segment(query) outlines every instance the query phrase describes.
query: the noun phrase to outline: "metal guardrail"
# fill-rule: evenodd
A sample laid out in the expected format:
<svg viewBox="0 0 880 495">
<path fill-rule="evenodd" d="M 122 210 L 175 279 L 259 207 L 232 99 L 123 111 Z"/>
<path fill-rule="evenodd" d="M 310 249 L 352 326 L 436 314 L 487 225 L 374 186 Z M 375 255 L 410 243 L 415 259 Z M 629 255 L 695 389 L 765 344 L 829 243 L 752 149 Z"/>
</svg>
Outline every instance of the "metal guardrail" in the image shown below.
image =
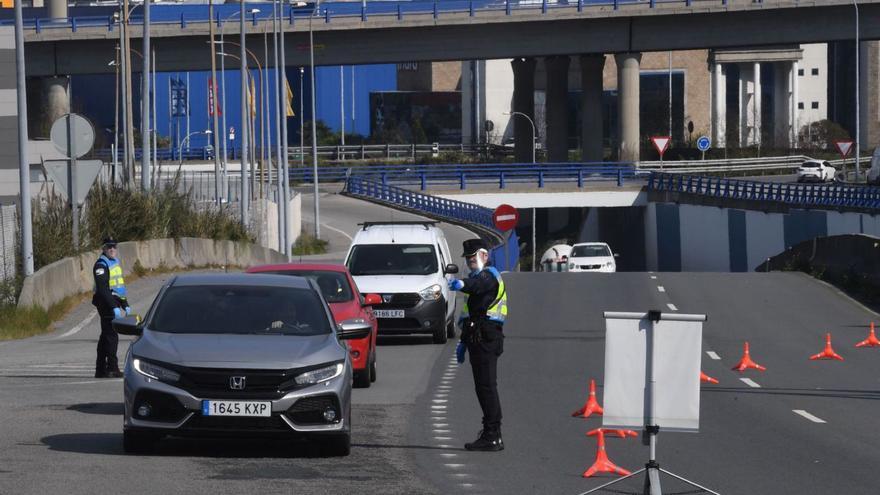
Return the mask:
<svg viewBox="0 0 880 495">
<path fill-rule="evenodd" d="M 667 191 L 734 200 L 777 202 L 793 206 L 808 207 L 840 207 L 873 210 L 880 210 L 880 187 L 870 187 L 836 184 L 807 184 L 763 182 L 732 179 L 720 177 L 695 176 L 679 174 L 652 172 L 648 180 L 648 191 Z"/>
<path fill-rule="evenodd" d="M 290 9 L 284 17 L 286 23 L 291 26 L 315 16 L 327 25 L 335 19 L 359 19 L 363 24 L 373 18 L 402 21 L 411 16 L 431 17 L 436 20 L 443 15 L 466 15 L 473 17 L 502 13 L 508 17 L 528 10 L 545 16 L 550 11 L 570 11 L 583 12 L 639 8 L 648 10 L 682 8 L 702 9 L 715 7 L 783 5 L 787 7 L 792 5 L 792 0 L 442 0 L 424 1 L 417 0 L 403 2 L 381 1 L 361 2 L 330 2 L 321 5 L 316 12 L 309 8 Z M 76 16 L 65 19 L 29 18 L 24 20 L 24 27 L 38 33 L 45 29 L 68 29 L 73 32 L 85 27 L 101 27 L 113 32 L 116 22 L 112 15 L 95 16 Z M 186 29 L 188 25 L 211 22 L 206 6 L 203 13 L 182 10 L 178 17 L 158 16 L 151 20 L 151 25 L 179 25 L 181 29 Z M 253 26 L 271 22 L 271 15 L 267 12 L 252 13 L 248 19 Z M 143 25 L 143 17 L 131 16 L 130 25 Z M 218 9 L 214 21 L 220 26 L 223 12 Z M 12 20 L 2 20 L 0 25 L 12 24 Z M 808 5 L 815 5 L 815 2 L 804 2 Z"/>
<path fill-rule="evenodd" d="M 806 160 L 814 159 L 805 155 L 793 155 L 791 156 L 753 158 L 706 160 L 654 161 L 643 161 L 639 163 L 639 170 L 668 172 L 673 173 L 714 173 L 737 172 L 794 171 Z M 855 158 L 828 160 L 830 164 L 839 170 L 844 166 L 854 166 Z M 872 157 L 860 157 L 859 164 L 870 163 Z"/>
</svg>

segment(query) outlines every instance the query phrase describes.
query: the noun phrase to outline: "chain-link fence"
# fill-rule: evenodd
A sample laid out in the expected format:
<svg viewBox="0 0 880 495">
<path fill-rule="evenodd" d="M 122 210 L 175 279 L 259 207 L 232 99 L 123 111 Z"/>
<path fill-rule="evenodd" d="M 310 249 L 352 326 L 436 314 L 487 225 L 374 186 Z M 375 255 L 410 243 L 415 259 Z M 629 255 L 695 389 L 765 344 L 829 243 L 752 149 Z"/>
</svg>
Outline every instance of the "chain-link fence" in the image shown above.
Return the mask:
<svg viewBox="0 0 880 495">
<path fill-rule="evenodd" d="M 14 205 L 0 205 L 0 282 L 8 280 L 14 279 L 16 274 L 16 241 L 17 223 L 16 206 Z"/>
</svg>

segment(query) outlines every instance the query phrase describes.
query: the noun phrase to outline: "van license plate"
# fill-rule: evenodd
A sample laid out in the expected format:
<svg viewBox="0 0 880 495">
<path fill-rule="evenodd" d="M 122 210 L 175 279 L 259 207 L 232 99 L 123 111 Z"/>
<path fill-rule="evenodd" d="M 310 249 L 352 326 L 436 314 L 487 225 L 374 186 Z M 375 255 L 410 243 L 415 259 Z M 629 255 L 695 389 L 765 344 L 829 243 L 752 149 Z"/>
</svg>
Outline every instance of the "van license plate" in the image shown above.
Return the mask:
<svg viewBox="0 0 880 495">
<path fill-rule="evenodd" d="M 404 318 L 404 310 L 374 310 L 373 312 L 375 317 L 380 318 Z"/>
<path fill-rule="evenodd" d="M 271 417 L 271 402 L 267 401 L 234 401 L 204 400 L 202 403 L 202 416 L 228 416 L 251 417 Z"/>
</svg>

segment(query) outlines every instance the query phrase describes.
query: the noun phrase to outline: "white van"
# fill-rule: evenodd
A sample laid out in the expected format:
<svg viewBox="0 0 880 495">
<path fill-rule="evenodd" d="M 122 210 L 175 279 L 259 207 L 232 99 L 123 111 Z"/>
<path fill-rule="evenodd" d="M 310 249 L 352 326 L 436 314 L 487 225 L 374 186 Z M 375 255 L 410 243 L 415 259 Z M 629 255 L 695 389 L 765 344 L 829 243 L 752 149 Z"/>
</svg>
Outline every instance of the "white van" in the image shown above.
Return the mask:
<svg viewBox="0 0 880 495">
<path fill-rule="evenodd" d="M 880 147 L 876 147 L 874 151 L 871 161 L 871 165 L 867 172 L 867 184 L 880 185 Z"/>
<path fill-rule="evenodd" d="M 456 301 L 455 294 L 449 292 L 446 275 L 458 273 L 458 266 L 452 263 L 452 256 L 443 231 L 432 221 L 412 222 L 365 222 L 356 234 L 346 257 L 345 264 L 362 293 L 376 293 L 381 295 L 382 304 L 373 306 L 373 313 L 377 317 L 379 334 L 432 334 L 434 343 L 442 344 L 455 335 Z"/>
</svg>

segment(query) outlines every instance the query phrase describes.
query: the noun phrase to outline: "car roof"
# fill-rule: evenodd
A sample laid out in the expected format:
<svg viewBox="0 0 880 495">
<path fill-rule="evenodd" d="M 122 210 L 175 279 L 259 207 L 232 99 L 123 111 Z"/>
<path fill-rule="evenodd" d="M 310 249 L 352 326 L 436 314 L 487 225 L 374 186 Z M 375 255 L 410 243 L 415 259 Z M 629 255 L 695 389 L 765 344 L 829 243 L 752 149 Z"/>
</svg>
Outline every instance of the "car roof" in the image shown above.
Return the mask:
<svg viewBox="0 0 880 495">
<path fill-rule="evenodd" d="M 214 273 L 184 274 L 176 276 L 171 283 L 172 286 L 191 286 L 214 285 L 245 286 L 261 286 L 284 287 L 307 289 L 311 288 L 307 279 L 300 277 L 294 277 L 287 275 L 263 274 L 248 274 L 241 272 L 236 273 Z"/>
<path fill-rule="evenodd" d="M 809 163 L 820 163 L 820 164 L 825 162 L 824 160 L 814 159 L 808 159 L 803 161 L 804 164 Z"/>
<path fill-rule="evenodd" d="M 581 246 L 608 246 L 608 244 L 603 242 L 586 242 L 582 243 L 578 243 L 573 245 L 572 247 Z"/>
<path fill-rule="evenodd" d="M 255 266 L 247 269 L 246 273 L 278 272 L 289 271 L 324 271 L 344 273 L 349 271 L 344 265 L 338 264 L 319 264 L 297 263 L 286 263 L 284 264 L 275 264 Z"/>
<path fill-rule="evenodd" d="M 433 225 L 391 224 L 381 224 L 379 225 L 369 225 L 357 232 L 353 241 L 352 245 L 365 244 L 432 244 L 444 236 L 441 230 Z"/>
</svg>

